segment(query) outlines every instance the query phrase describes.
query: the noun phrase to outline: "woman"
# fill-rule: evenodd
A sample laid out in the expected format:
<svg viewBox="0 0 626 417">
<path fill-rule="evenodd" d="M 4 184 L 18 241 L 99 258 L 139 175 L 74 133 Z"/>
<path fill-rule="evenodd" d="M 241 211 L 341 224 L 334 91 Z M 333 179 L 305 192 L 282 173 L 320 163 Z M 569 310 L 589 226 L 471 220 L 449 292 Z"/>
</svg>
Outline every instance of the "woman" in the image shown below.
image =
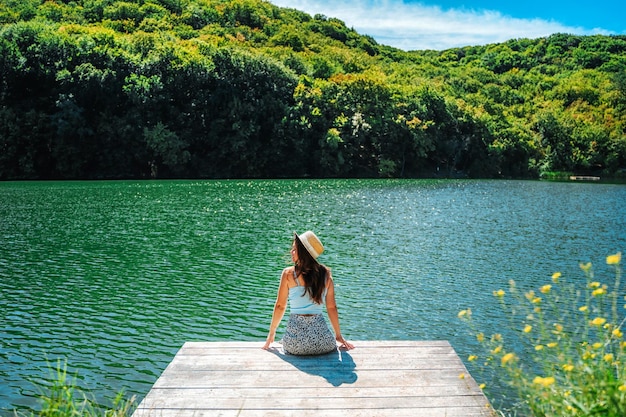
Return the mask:
<svg viewBox="0 0 626 417">
<path fill-rule="evenodd" d="M 330 270 L 325 266 L 317 262 L 317 258 L 324 250 L 322 243 L 312 231 L 308 231 L 300 235 L 295 234 L 291 251 L 293 266 L 285 268 L 282 272 L 278 294 L 273 313 L 269 333 L 263 348 L 268 349 L 275 338 L 276 330 L 282 319 L 289 299 L 290 315 L 282 342 L 284 350 L 288 353 L 296 355 L 312 355 L 328 353 L 337 349 L 336 340 L 340 343 L 342 348 L 353 349 L 353 345 L 345 340 L 341 334 L 337 308 L 334 292 L 334 285 Z M 335 334 L 334 338 L 322 315 L 324 303 Z"/>
</svg>

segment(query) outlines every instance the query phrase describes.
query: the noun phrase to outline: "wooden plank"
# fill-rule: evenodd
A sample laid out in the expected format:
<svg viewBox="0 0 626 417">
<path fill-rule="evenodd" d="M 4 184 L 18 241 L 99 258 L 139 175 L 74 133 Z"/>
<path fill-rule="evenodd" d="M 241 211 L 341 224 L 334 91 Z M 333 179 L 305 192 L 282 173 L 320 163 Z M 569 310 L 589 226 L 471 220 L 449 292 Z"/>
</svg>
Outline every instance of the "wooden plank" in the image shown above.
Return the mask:
<svg viewBox="0 0 626 417">
<path fill-rule="evenodd" d="M 295 384 L 302 384 L 314 388 L 326 387 L 330 383 L 334 386 L 351 383 L 352 375 L 338 376 L 329 375 L 327 378 L 321 375 L 316 378 L 305 375 L 300 371 L 270 375 L 265 371 L 237 372 L 212 372 L 206 373 L 200 371 L 184 375 L 172 375 L 164 373 L 154 385 L 154 387 L 163 388 L 176 386 L 190 388 L 204 388 L 212 386 L 225 387 L 231 386 L 244 387 L 268 386 L 275 387 L 291 387 Z M 400 387 L 408 385 L 414 387 L 427 386 L 458 385 L 460 371 L 446 372 L 434 370 L 412 372 L 407 370 L 391 372 L 385 370 L 357 372 L 359 387 Z M 474 383 L 465 388 L 471 390 Z"/>
<path fill-rule="evenodd" d="M 349 393 L 344 390 L 345 395 L 351 394 L 351 396 L 325 395 L 321 393 L 312 396 L 308 395 L 295 395 L 290 391 L 284 391 L 276 396 L 263 396 L 265 391 L 250 393 L 246 396 L 240 395 L 229 397 L 224 395 L 222 390 L 198 390 L 191 392 L 184 390 L 164 390 L 159 400 L 152 403 L 153 406 L 157 404 L 165 408 L 221 409 L 241 409 L 247 403 L 253 402 L 255 408 L 288 410 L 293 408 L 322 410 L 339 408 L 343 409 L 406 408 L 423 408 L 444 407 L 451 404 L 458 406 L 476 406 L 480 394 L 466 395 L 450 394 L 443 396 L 438 393 L 430 396 L 416 395 L 409 393 L 403 396 L 395 395 L 391 396 L 379 395 L 366 396 Z"/>
<path fill-rule="evenodd" d="M 312 390 L 308 387 L 234 387 L 228 386 L 222 387 L 206 386 L 195 388 L 174 388 L 170 387 L 160 388 L 156 387 L 151 390 L 158 396 L 183 396 L 187 395 L 191 398 L 195 396 L 211 394 L 223 398 L 236 398 L 273 397 L 288 396 L 292 398 L 315 398 L 320 397 L 331 398 L 344 397 L 349 394 L 363 398 L 372 397 L 398 397 L 417 396 L 421 397 L 440 396 L 451 396 L 458 395 L 458 388 L 448 385 L 414 387 L 400 386 L 396 387 L 382 386 L 353 388 L 345 385 L 340 387 L 333 387 L 329 389 L 322 389 Z M 469 389 L 466 395 L 483 395 L 479 389 Z M 354 392 L 346 392 L 346 390 L 354 390 Z"/>
<path fill-rule="evenodd" d="M 389 358 L 400 357 L 407 359 L 421 360 L 449 360 L 459 357 L 454 351 L 433 353 L 427 352 L 416 352 L 412 349 L 387 351 L 382 352 L 371 349 L 362 349 L 362 352 L 372 356 L 368 362 L 376 363 L 380 361 L 388 360 Z M 220 357 L 224 360 L 219 363 L 235 363 L 243 361 L 259 360 L 259 351 L 241 351 L 235 350 L 228 352 L 228 356 L 224 356 L 224 352 L 215 352 L 208 354 L 196 355 L 182 354 L 178 354 L 178 361 L 182 364 L 197 360 L 214 361 L 216 356 Z M 315 361 L 324 363 L 328 362 L 327 358 L 322 358 L 315 356 L 305 357 L 305 362 L 310 363 Z M 281 352 L 273 351 L 280 361 L 286 361 Z M 266 363 L 273 359 L 267 359 L 262 363 Z"/>
<path fill-rule="evenodd" d="M 310 416 L 321 417 L 404 417 L 476 417 L 495 416 L 494 412 L 478 407 L 457 407 L 450 406 L 443 408 L 401 409 L 392 408 L 388 409 L 374 409 L 352 410 L 339 409 L 325 410 L 321 413 L 317 410 L 275 410 L 257 409 L 253 407 L 246 407 L 242 409 L 218 410 L 172 409 L 138 410 L 134 415 L 138 417 L 293 417 L 306 417 Z"/>
<path fill-rule="evenodd" d="M 263 342 L 243 342 L 217 341 L 213 342 L 187 341 L 179 351 L 183 352 L 194 349 L 199 349 L 202 351 L 216 350 L 240 348 L 247 349 L 256 349 L 263 345 Z M 385 348 L 400 348 L 408 346 L 418 348 L 429 346 L 435 346 L 444 347 L 450 349 L 451 346 L 447 340 L 431 340 L 427 341 L 357 341 L 358 348 L 372 348 L 376 349 Z M 278 344 L 273 345 L 277 346 Z"/>
<path fill-rule="evenodd" d="M 278 344 L 272 351 L 262 351 L 260 342 L 188 342 L 183 346 L 136 410 L 133 417 L 156 416 L 291 416 L 345 415 L 347 411 L 350 416 L 435 416 L 466 417 L 494 415 L 488 402 L 449 343 L 445 341 L 356 341 L 354 350 L 313 357 L 302 357 L 285 354 Z"/>
<path fill-rule="evenodd" d="M 294 366 L 286 361 L 268 361 L 259 363 L 253 358 L 229 357 L 222 360 L 218 360 L 214 357 L 208 357 L 192 357 L 182 358 L 173 365 L 171 369 L 178 372 L 193 371 L 199 368 L 205 371 L 235 371 L 243 369 L 251 369 L 263 371 L 289 370 Z M 397 356 L 377 356 L 378 363 L 385 361 L 385 369 L 389 370 L 396 369 L 416 369 L 420 370 L 435 369 L 458 369 L 458 364 L 453 360 L 457 357 L 452 355 L 448 358 L 443 357 L 431 358 L 406 358 L 402 362 L 394 360 Z M 298 369 L 331 369 L 337 366 L 334 361 L 313 360 L 303 361 L 298 363 Z M 366 363 L 358 366 L 358 370 L 377 369 L 381 369 L 374 363 Z"/>
</svg>

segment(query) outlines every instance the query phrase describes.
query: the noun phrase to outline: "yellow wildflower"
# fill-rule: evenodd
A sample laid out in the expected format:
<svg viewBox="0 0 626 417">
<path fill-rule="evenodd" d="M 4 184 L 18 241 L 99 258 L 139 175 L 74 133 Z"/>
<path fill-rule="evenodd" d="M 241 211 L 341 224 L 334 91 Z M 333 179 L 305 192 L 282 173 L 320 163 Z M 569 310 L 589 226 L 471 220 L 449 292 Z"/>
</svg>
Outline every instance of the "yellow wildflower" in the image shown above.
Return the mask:
<svg viewBox="0 0 626 417">
<path fill-rule="evenodd" d="M 533 383 L 539 385 L 543 385 L 541 386 L 547 387 L 554 384 L 555 382 L 555 378 L 553 377 L 540 377 L 538 376 L 534 378 Z"/>
<path fill-rule="evenodd" d="M 536 345 L 535 348 L 536 351 L 540 351 L 545 347 L 542 345 Z"/>
<path fill-rule="evenodd" d="M 594 349 L 598 349 L 602 348 L 603 344 L 599 342 L 597 342 L 592 345 L 592 346 Z"/>
<path fill-rule="evenodd" d="M 620 346 L 622 349 L 626 349 L 626 341 L 622 341 L 621 343 L 620 341 Z"/>
<path fill-rule="evenodd" d="M 483 390 L 485 389 L 486 385 L 485 383 L 481 383 L 479 386 L 480 389 Z"/>
<path fill-rule="evenodd" d="M 493 335 L 493 340 L 496 341 L 500 341 L 502 339 L 502 335 L 497 333 Z"/>
<path fill-rule="evenodd" d="M 502 348 L 502 346 L 498 346 L 491 351 L 492 354 L 496 354 L 500 352 L 501 352 Z"/>
<path fill-rule="evenodd" d="M 502 357 L 501 362 L 502 366 L 506 365 L 508 362 L 513 361 L 517 358 L 516 357 L 514 353 L 507 353 Z"/>
<path fill-rule="evenodd" d="M 588 285 L 588 287 L 593 289 L 598 288 L 601 286 L 600 282 L 594 281 L 595 282 L 590 282 Z"/>
<path fill-rule="evenodd" d="M 523 330 L 524 333 L 530 333 L 532 330 L 532 326 L 530 325 L 526 325 Z"/>
<path fill-rule="evenodd" d="M 547 285 L 542 286 L 540 290 L 540 292 L 544 294 L 548 294 L 550 291 L 552 286 L 549 284 L 545 284 Z"/>
<path fill-rule="evenodd" d="M 559 333 L 563 331 L 563 326 L 561 324 L 557 323 L 554 324 L 555 330 L 556 331 L 554 332 Z"/>
<path fill-rule="evenodd" d="M 609 362 L 609 363 L 613 362 L 614 358 L 614 355 L 611 353 L 607 353 L 609 354 L 605 354 L 603 358 L 605 362 Z"/>
<path fill-rule="evenodd" d="M 612 330 L 612 335 L 616 338 L 622 338 L 623 334 L 621 330 L 619 328 Z"/>
<path fill-rule="evenodd" d="M 533 311 L 536 313 L 537 313 L 541 312 L 541 308 L 539 307 L 535 307 Z"/>
<path fill-rule="evenodd" d="M 530 301 L 535 298 L 535 294 L 533 290 L 531 290 L 525 294 L 525 297 Z"/>
<path fill-rule="evenodd" d="M 596 317 L 590 322 L 591 324 L 592 325 L 600 327 L 601 326 L 606 322 L 606 319 L 600 317 Z"/>
<path fill-rule="evenodd" d="M 582 263 L 580 263 L 579 266 L 583 271 L 588 272 L 591 268 L 593 263 L 589 262 L 584 264 Z"/>
<path fill-rule="evenodd" d="M 606 294 L 606 289 L 604 288 L 598 288 L 593 291 L 592 292 L 592 296 L 597 296 Z"/>
<path fill-rule="evenodd" d="M 552 280 L 554 283 L 558 283 L 559 278 L 561 277 L 561 273 L 559 272 L 554 272 L 552 276 Z"/>
<path fill-rule="evenodd" d="M 464 379 L 465 377 L 465 373 L 461 373 L 459 376 L 459 379 Z"/>
<path fill-rule="evenodd" d="M 591 354 L 591 353 L 587 351 L 583 353 L 582 357 L 584 360 L 589 359 L 595 357 L 595 355 Z"/>
<path fill-rule="evenodd" d="M 480 333 L 476 335 L 476 337 L 479 342 L 483 342 L 484 340 L 484 334 L 482 333 Z"/>
<path fill-rule="evenodd" d="M 607 256 L 606 261 L 607 264 L 612 265 L 616 265 L 620 263 L 621 261 L 621 252 L 619 252 L 613 255 Z"/>
<path fill-rule="evenodd" d="M 547 347 L 552 348 L 557 347 L 558 345 L 558 343 L 556 342 L 551 342 L 547 344 Z"/>
<path fill-rule="evenodd" d="M 467 308 L 469 309 L 463 310 L 461 310 L 458 314 L 458 318 L 462 318 L 467 317 L 467 318 L 471 317 L 472 311 L 471 313 L 471 309 Z"/>
<path fill-rule="evenodd" d="M 566 364 L 562 366 L 562 369 L 566 372 L 570 372 L 574 369 L 574 365 L 570 364 Z"/>
<path fill-rule="evenodd" d="M 532 303 L 534 304 L 538 304 L 542 301 L 540 297 L 536 297 L 532 299 Z"/>
<path fill-rule="evenodd" d="M 493 295 L 499 298 L 503 298 L 505 294 L 505 291 L 501 289 L 500 289 L 496 291 L 493 291 Z"/>
<path fill-rule="evenodd" d="M 583 306 L 579 307 L 579 311 L 584 312 L 588 311 L 588 306 L 584 305 L 586 306 Z"/>
<path fill-rule="evenodd" d="M 470 361 L 473 361 L 477 359 L 477 356 L 475 355 L 469 355 L 468 360 L 468 361 L 472 362 Z"/>
<path fill-rule="evenodd" d="M 623 384 L 619 386 L 618 389 L 618 390 L 622 392 L 626 391 L 626 384 Z"/>
</svg>

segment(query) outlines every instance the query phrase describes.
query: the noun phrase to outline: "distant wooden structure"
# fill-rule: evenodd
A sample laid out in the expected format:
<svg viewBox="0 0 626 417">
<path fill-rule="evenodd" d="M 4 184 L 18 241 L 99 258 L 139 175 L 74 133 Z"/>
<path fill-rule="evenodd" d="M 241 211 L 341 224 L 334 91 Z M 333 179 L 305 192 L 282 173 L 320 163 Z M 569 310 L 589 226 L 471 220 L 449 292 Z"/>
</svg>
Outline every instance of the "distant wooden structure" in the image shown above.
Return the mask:
<svg viewBox="0 0 626 417">
<path fill-rule="evenodd" d="M 235 417 L 285 416 L 400 417 L 457 417 L 496 416 L 489 403 L 448 341 L 357 341 L 353 350 L 312 357 L 301 357 L 285 354 L 279 344 L 270 351 L 261 350 L 262 342 L 186 342 L 135 411 L 132 417 L 212 416 Z"/>
<path fill-rule="evenodd" d="M 569 177 L 570 180 L 575 181 L 599 181 L 601 177 L 597 176 L 591 176 L 577 175 L 573 175 Z"/>
</svg>

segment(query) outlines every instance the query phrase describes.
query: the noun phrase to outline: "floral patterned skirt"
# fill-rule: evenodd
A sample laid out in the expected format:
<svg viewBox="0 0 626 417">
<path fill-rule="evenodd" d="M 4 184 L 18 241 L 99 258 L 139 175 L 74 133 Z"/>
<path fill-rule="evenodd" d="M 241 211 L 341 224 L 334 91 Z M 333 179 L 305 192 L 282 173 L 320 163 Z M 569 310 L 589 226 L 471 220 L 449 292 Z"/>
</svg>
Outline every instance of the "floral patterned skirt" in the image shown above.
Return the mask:
<svg viewBox="0 0 626 417">
<path fill-rule="evenodd" d="M 295 355 L 316 355 L 328 353 L 337 349 L 335 338 L 328 327 L 322 314 L 308 315 L 301 315 L 291 314 L 287 323 L 285 333 L 282 340 L 283 348 L 286 352 Z"/>
</svg>

